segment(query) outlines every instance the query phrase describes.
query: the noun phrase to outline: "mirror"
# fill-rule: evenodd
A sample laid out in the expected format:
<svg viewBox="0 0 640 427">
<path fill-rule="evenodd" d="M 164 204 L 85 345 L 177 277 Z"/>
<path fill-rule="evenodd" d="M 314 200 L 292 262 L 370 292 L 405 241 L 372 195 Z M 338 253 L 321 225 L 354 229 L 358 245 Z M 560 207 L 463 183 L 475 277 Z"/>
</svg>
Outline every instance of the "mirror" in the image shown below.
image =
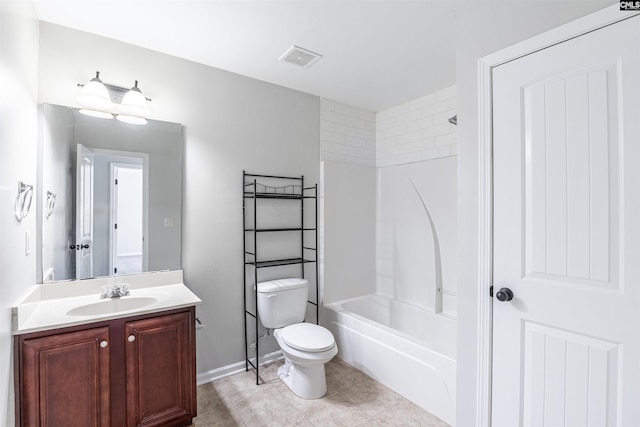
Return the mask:
<svg viewBox="0 0 640 427">
<path fill-rule="evenodd" d="M 37 238 L 41 283 L 164 270 L 181 269 L 182 124 L 148 120 L 147 125 L 131 125 L 112 119 L 100 119 L 79 114 L 78 109 L 43 103 L 41 135 L 38 153 L 38 169 L 37 204 L 40 227 Z"/>
</svg>

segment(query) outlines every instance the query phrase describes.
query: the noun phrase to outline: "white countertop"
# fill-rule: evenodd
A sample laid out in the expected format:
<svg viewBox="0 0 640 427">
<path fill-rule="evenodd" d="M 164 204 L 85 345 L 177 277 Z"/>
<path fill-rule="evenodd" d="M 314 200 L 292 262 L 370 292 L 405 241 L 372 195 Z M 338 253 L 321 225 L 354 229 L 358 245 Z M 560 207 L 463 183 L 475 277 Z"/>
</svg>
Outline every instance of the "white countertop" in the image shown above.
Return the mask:
<svg viewBox="0 0 640 427">
<path fill-rule="evenodd" d="M 202 301 L 183 284 L 182 271 L 163 272 L 76 281 L 60 282 L 35 286 L 23 300 L 23 301 L 12 309 L 12 334 L 16 335 L 96 322 L 193 306 Z M 148 298 L 148 303 L 140 308 L 88 315 L 70 315 L 69 311 L 76 308 L 107 301 L 109 299 L 99 299 L 102 285 L 115 284 L 129 284 L 130 295 L 117 298 L 123 302 L 128 299 Z"/>
</svg>

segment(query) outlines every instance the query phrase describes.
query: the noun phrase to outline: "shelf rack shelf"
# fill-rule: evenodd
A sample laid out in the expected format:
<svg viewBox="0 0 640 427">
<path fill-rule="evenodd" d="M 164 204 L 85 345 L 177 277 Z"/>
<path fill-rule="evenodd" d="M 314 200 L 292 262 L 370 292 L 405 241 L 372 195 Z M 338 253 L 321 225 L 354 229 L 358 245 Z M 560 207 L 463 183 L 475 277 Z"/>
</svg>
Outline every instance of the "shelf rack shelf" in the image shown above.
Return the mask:
<svg viewBox="0 0 640 427">
<path fill-rule="evenodd" d="M 307 301 L 315 308 L 316 316 L 315 320 L 317 325 L 319 316 L 318 307 L 319 296 L 318 287 L 318 266 L 317 257 L 318 235 L 318 191 L 317 184 L 309 187 L 304 187 L 304 176 L 296 177 L 254 174 L 243 171 L 243 246 L 244 258 L 243 291 L 244 325 L 245 369 L 247 372 L 250 366 L 256 370 L 256 384 L 260 385 L 259 374 L 260 357 L 259 334 L 259 315 L 257 305 L 257 294 L 258 270 L 265 268 L 283 266 L 300 265 L 300 276 L 305 279 L 305 264 L 314 264 L 315 301 Z M 279 200 L 299 200 L 300 206 L 300 226 L 288 227 L 258 227 L 258 213 L 260 209 L 258 200 L 262 199 Z M 296 237 L 300 243 L 298 256 L 281 259 L 261 259 L 258 253 L 258 235 L 265 233 L 287 233 L 291 234 L 296 232 L 300 234 Z M 247 316 L 251 317 L 255 323 L 255 365 L 249 357 L 249 327 Z M 306 201 L 312 201 L 314 211 L 312 228 L 307 225 L 305 219 L 305 205 Z M 249 278 L 253 278 L 253 288 L 254 298 L 252 307 L 247 303 L 248 295 L 247 288 Z M 253 251 L 247 250 L 247 239 L 251 239 Z M 277 185 L 268 185 L 258 180 L 263 180 Z M 314 247 L 309 245 L 313 239 Z M 308 234 L 313 234 L 312 238 Z"/>
</svg>

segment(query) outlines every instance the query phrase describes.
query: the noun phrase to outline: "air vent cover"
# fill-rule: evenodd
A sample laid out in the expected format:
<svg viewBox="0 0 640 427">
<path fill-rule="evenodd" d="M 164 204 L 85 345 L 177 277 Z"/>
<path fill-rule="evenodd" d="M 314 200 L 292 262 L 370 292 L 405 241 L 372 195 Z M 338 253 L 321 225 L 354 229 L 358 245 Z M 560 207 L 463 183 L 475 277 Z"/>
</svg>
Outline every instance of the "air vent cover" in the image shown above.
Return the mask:
<svg viewBox="0 0 640 427">
<path fill-rule="evenodd" d="M 279 59 L 281 61 L 286 62 L 303 67 L 308 68 L 321 59 L 322 55 L 316 53 L 300 47 L 294 45 L 289 48 Z"/>
</svg>

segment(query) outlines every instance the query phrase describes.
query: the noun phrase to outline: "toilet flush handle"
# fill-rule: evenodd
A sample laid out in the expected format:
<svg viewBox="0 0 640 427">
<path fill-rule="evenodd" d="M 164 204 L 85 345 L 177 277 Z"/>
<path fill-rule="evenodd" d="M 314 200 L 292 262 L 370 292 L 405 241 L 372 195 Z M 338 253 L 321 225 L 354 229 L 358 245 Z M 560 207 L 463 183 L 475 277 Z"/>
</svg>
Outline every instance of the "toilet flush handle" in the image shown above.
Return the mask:
<svg viewBox="0 0 640 427">
<path fill-rule="evenodd" d="M 277 296 L 277 294 L 273 293 L 275 294 L 271 294 L 267 295 L 267 298 L 271 298 Z"/>
</svg>

